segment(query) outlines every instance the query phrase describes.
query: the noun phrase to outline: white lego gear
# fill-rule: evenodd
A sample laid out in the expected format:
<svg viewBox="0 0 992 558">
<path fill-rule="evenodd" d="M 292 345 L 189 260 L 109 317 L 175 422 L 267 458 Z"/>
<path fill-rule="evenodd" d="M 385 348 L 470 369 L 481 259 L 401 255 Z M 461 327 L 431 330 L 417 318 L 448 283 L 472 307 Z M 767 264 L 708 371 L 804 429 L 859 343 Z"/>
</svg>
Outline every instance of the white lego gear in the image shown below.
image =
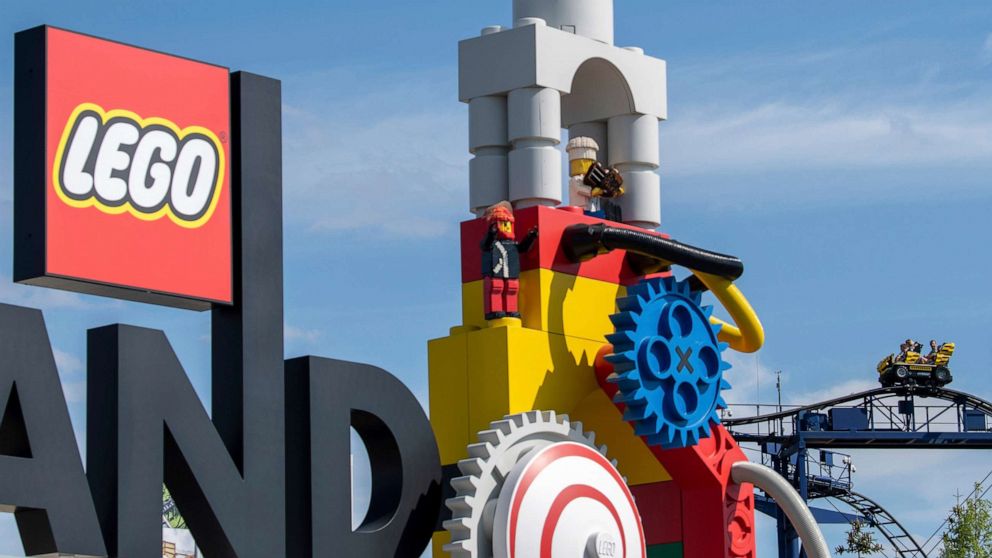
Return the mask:
<svg viewBox="0 0 992 558">
<path fill-rule="evenodd" d="M 605 456 L 606 446 L 596 447 L 594 434 L 583 432 L 581 422 L 572 422 L 564 415 L 558 415 L 553 411 L 531 411 L 506 417 L 490 424 L 491 429 L 479 432 L 479 442 L 468 446 L 469 458 L 461 460 L 458 465 L 463 476 L 452 479 L 451 483 L 457 494 L 444 503 L 452 511 L 452 518 L 444 522 L 444 527 L 451 535 L 451 542 L 443 548 L 455 558 L 494 558 L 493 532 L 498 501 L 504 482 L 527 455 L 561 442 L 573 442 L 591 448 Z"/>
</svg>

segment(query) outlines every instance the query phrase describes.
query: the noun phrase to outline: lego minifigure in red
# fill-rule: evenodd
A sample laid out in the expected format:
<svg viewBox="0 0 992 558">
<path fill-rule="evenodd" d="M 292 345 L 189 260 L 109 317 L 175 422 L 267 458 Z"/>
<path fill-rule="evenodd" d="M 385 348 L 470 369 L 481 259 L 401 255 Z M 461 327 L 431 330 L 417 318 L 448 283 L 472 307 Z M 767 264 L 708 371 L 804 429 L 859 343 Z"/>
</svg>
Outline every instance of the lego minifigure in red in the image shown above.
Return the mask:
<svg viewBox="0 0 992 558">
<path fill-rule="evenodd" d="M 536 227 L 532 228 L 521 242 L 517 243 L 514 231 L 514 217 L 511 205 L 507 202 L 501 202 L 488 208 L 484 214 L 489 228 L 487 234 L 480 245 L 482 252 L 482 272 L 484 284 L 485 319 L 489 320 L 507 317 L 519 318 L 518 300 L 520 267 L 519 260 L 519 253 L 529 251 L 538 234 Z"/>
</svg>

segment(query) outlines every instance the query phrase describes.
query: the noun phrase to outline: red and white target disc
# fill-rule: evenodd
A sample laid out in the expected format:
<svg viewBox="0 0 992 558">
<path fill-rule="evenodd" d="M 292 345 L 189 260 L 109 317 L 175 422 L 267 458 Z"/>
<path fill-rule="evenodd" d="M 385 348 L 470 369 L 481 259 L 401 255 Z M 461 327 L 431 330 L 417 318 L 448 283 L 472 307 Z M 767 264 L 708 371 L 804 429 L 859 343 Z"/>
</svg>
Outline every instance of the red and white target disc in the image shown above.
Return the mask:
<svg viewBox="0 0 992 558">
<path fill-rule="evenodd" d="M 610 462 L 593 448 L 575 442 L 563 442 L 550 445 L 525 457 L 514 468 L 504 484 L 499 497 L 494 520 L 493 546 L 494 558 L 645 558 L 646 552 L 642 524 L 633 498 L 625 482 Z"/>
</svg>

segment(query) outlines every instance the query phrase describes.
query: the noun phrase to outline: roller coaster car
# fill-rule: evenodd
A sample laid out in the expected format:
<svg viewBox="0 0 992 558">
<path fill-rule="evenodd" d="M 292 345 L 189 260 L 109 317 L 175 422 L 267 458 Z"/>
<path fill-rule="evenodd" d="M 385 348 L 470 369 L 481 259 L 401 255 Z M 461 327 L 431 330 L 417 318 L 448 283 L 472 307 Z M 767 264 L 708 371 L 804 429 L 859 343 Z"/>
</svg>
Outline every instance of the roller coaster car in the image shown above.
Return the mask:
<svg viewBox="0 0 992 558">
<path fill-rule="evenodd" d="M 954 380 L 947 366 L 955 348 L 954 343 L 944 343 L 939 348 L 933 359 L 921 358 L 921 354 L 916 351 L 907 351 L 901 360 L 892 353 L 880 361 L 877 367 L 880 383 L 885 387 L 901 385 L 910 385 L 926 387 L 942 387 Z"/>
</svg>

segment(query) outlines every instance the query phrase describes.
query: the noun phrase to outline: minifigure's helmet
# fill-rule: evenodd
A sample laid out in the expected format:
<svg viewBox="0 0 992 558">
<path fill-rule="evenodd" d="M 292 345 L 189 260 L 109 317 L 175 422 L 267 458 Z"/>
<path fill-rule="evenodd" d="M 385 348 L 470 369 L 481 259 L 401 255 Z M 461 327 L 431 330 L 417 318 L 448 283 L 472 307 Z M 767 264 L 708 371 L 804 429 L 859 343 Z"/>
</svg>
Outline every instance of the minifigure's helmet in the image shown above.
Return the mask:
<svg viewBox="0 0 992 558">
<path fill-rule="evenodd" d="M 566 146 L 566 150 L 570 160 L 583 159 L 587 159 L 596 160 L 599 147 L 598 143 L 591 137 L 580 136 L 570 139 Z"/>
<path fill-rule="evenodd" d="M 515 221 L 511 205 L 507 201 L 503 201 L 489 207 L 486 211 L 484 216 L 488 223 L 503 222 L 509 222 L 511 223 Z"/>
<path fill-rule="evenodd" d="M 579 136 L 569 140 L 566 147 L 570 165 L 569 176 L 579 176 L 583 175 L 597 158 L 597 153 L 599 149 L 598 143 L 592 138 L 583 136 Z"/>
</svg>

